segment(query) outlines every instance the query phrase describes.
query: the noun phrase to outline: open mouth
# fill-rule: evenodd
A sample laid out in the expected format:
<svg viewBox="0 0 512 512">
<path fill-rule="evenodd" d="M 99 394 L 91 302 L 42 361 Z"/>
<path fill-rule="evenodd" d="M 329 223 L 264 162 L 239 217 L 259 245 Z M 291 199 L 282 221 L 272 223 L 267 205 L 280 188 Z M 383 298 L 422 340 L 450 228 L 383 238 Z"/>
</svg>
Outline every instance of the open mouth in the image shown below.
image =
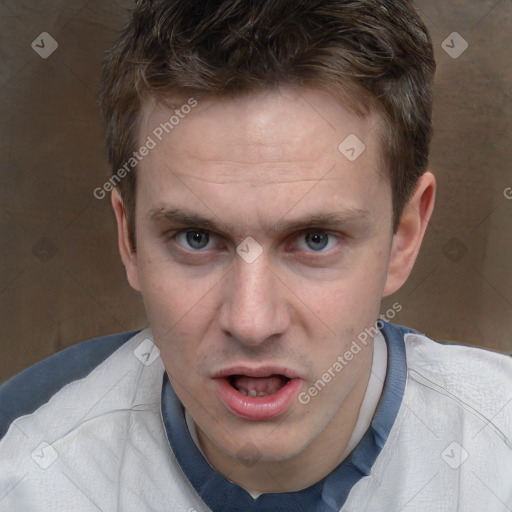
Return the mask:
<svg viewBox="0 0 512 512">
<path fill-rule="evenodd" d="M 274 394 L 281 390 L 291 379 L 283 375 L 277 374 L 271 374 L 273 375 L 262 377 L 252 377 L 244 375 L 233 375 L 226 377 L 231 386 L 243 395 L 251 397 L 263 397 Z"/>
<path fill-rule="evenodd" d="M 266 367 L 252 368 L 241 365 L 241 366 L 228 368 L 218 373 L 212 378 L 217 396 L 230 412 L 244 419 L 256 421 L 264 421 L 276 418 L 292 407 L 304 382 L 301 377 L 292 370 L 280 367 Z"/>
</svg>

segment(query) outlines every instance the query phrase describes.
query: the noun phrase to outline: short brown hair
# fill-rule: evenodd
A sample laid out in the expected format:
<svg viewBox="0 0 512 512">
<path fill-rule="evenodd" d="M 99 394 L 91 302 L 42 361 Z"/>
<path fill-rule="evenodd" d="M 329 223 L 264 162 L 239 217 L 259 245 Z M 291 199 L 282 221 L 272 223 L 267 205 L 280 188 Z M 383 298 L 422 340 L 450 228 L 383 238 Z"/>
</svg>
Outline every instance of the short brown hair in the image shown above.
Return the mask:
<svg viewBox="0 0 512 512">
<path fill-rule="evenodd" d="M 344 101 L 361 115 L 370 110 L 377 111 L 384 123 L 381 133 L 381 150 L 386 176 L 390 180 L 393 200 L 393 233 L 397 229 L 404 207 L 411 195 L 420 176 L 426 171 L 432 131 L 433 78 L 435 67 L 431 40 L 426 27 L 408 0 L 138 0 L 127 25 L 105 59 L 100 87 L 100 100 L 106 128 L 108 159 L 114 173 L 130 158 L 136 148 L 142 104 L 146 97 L 164 99 L 176 94 L 200 97 L 245 94 L 284 85 L 316 87 L 326 90 Z M 131 172 L 118 185 L 127 211 L 131 237 L 134 243 L 134 223 L 136 172 Z"/>
</svg>

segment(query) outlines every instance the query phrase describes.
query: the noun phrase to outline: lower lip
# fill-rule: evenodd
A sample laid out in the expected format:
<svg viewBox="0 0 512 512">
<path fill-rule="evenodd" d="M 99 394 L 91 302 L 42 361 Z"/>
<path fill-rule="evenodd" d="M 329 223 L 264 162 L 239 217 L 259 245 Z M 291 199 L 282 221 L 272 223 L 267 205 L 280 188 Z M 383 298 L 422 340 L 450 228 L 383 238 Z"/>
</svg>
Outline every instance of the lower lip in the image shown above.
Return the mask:
<svg viewBox="0 0 512 512">
<path fill-rule="evenodd" d="M 229 410 L 236 415 L 242 418 L 255 421 L 268 420 L 282 415 L 292 404 L 299 391 L 302 386 L 302 380 L 297 378 L 292 379 L 278 391 L 273 394 L 261 397 L 253 397 L 244 395 L 235 389 L 230 383 L 227 378 L 219 378 L 214 379 L 220 399 Z"/>
</svg>

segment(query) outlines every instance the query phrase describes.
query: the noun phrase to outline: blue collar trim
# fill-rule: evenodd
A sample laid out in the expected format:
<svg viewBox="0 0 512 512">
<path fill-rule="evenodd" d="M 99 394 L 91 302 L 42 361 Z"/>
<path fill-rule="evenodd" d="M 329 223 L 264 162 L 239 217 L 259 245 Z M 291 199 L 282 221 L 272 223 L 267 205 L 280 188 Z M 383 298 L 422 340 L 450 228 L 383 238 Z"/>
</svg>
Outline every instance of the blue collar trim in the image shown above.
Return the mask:
<svg viewBox="0 0 512 512">
<path fill-rule="evenodd" d="M 271 493 L 263 494 L 254 500 L 242 487 L 230 482 L 212 468 L 197 448 L 188 431 L 182 405 L 174 391 L 166 373 L 164 373 L 162 392 L 162 411 L 165 428 L 170 445 L 185 475 L 206 505 L 214 512 L 273 512 L 278 511 L 303 512 L 338 512 L 344 504 L 351 489 L 362 478 L 370 474 L 372 466 L 383 447 L 395 420 L 402 401 L 406 380 L 406 358 L 404 340 L 404 334 L 415 330 L 379 320 L 378 325 L 386 340 L 388 349 L 388 362 L 387 373 L 381 398 L 372 422 L 360 442 L 345 460 L 323 479 L 308 488 L 295 492 Z"/>
</svg>

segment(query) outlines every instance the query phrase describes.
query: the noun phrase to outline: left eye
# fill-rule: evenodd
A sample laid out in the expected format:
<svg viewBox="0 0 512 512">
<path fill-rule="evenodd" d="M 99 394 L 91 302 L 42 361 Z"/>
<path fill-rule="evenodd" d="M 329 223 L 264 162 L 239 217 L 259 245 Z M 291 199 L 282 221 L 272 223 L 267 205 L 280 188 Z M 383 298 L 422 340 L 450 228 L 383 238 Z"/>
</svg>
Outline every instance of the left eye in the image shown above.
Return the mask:
<svg viewBox="0 0 512 512">
<path fill-rule="evenodd" d="M 317 252 L 324 252 L 336 246 L 337 245 L 337 241 L 335 237 L 325 232 L 321 231 L 316 231 L 312 232 L 308 232 L 299 239 L 298 247 L 302 250 Z"/>
<path fill-rule="evenodd" d="M 189 230 L 176 235 L 176 239 L 177 243 L 186 249 L 201 250 L 206 249 L 210 241 L 210 235 L 207 231 L 193 230 Z"/>
</svg>

